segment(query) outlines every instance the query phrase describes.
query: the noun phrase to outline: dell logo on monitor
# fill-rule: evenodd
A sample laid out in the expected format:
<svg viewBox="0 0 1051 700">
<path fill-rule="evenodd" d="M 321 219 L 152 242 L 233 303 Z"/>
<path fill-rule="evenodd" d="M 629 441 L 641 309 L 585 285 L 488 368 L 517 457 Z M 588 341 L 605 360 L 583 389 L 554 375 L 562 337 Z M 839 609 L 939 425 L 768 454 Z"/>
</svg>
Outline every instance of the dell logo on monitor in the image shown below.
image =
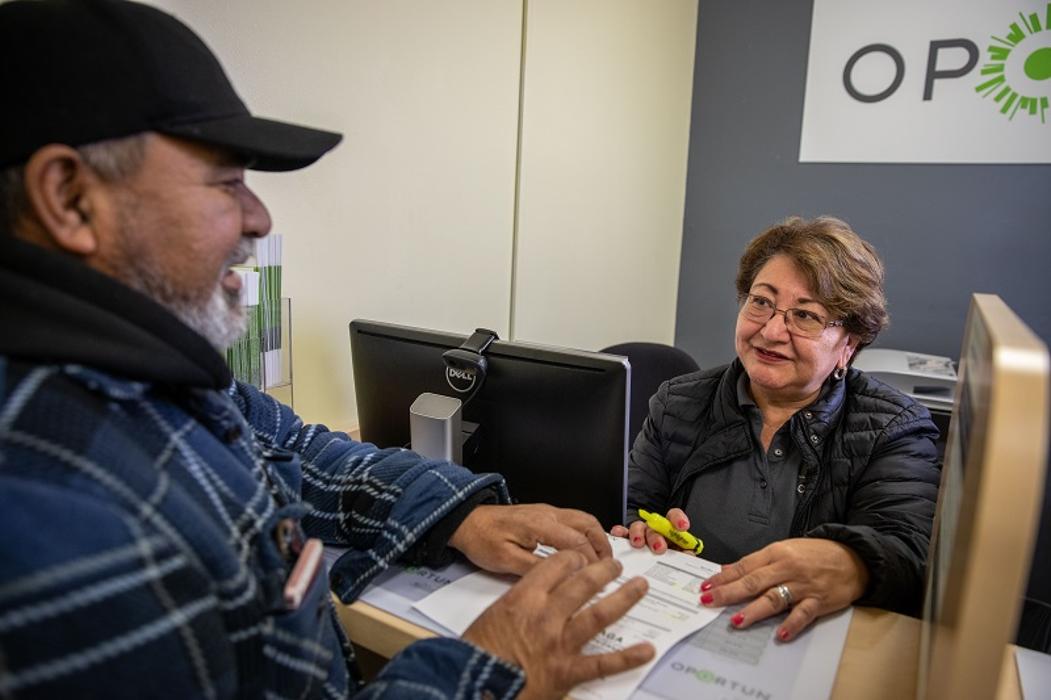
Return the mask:
<svg viewBox="0 0 1051 700">
<path fill-rule="evenodd" d="M 472 369 L 465 369 L 446 367 L 446 378 L 447 382 L 452 389 L 460 393 L 466 393 L 471 391 L 474 387 L 477 377 L 476 371 Z"/>
</svg>

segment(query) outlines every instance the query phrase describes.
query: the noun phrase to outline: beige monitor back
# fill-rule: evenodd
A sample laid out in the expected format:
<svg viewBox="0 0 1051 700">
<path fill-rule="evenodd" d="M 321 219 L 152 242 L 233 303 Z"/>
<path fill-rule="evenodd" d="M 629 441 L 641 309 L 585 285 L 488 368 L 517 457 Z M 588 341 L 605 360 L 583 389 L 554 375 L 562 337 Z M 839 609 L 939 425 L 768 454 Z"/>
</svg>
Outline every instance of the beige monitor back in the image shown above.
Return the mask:
<svg viewBox="0 0 1051 700">
<path fill-rule="evenodd" d="M 997 688 L 1005 646 L 1014 638 L 1037 526 L 1046 468 L 1047 449 L 1049 360 L 1047 347 L 996 295 L 974 294 L 968 315 L 961 353 L 959 380 L 947 443 L 929 558 L 919 664 L 918 698 L 992 698 Z"/>
</svg>

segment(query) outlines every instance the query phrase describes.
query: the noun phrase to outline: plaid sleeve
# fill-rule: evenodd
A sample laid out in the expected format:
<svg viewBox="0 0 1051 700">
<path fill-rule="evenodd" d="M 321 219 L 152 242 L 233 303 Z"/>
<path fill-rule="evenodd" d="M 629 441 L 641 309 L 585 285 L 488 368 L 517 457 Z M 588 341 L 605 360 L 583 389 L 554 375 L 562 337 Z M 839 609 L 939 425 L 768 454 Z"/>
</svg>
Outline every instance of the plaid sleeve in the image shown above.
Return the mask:
<svg viewBox="0 0 1051 700">
<path fill-rule="evenodd" d="M 235 662 L 212 588 L 200 568 L 163 536 L 143 529 L 138 520 L 106 503 L 69 489 L 6 475 L 0 477 L 0 524 L 6 537 L 0 538 L 0 660 L 0 696 L 23 698 L 81 697 L 229 697 L 235 692 L 237 681 Z"/>
<path fill-rule="evenodd" d="M 384 668 L 377 677 L 356 696 L 354 700 L 400 698 L 432 698 L 436 700 L 459 698 L 488 698 L 508 700 L 517 696 L 524 686 L 525 676 L 521 669 L 463 641 L 445 638 L 435 638 L 414 643 L 397 654 Z"/>
<path fill-rule="evenodd" d="M 313 508 L 302 521 L 307 533 L 331 544 L 350 548 L 333 569 L 331 584 L 342 600 L 352 600 L 372 578 L 409 550 L 434 525 L 481 489 L 494 489 L 500 502 L 511 502 L 503 478 L 495 474 L 475 474 L 465 468 L 443 461 L 425 459 L 410 451 L 398 448 L 380 449 L 371 444 L 355 442 L 342 432 L 329 431 L 324 425 L 306 425 L 289 408 L 250 386 L 236 383 L 231 393 L 274 467 L 282 470 L 282 481 Z"/>
</svg>

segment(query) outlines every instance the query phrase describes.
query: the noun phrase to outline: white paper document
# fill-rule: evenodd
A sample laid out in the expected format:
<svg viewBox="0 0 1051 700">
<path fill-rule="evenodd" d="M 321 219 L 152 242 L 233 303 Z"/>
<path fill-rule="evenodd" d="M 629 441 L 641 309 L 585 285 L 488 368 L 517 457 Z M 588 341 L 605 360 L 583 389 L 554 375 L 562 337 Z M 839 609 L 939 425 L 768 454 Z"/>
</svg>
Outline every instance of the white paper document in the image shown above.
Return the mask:
<svg viewBox="0 0 1051 700">
<path fill-rule="evenodd" d="M 741 604 L 725 608 L 717 620 L 678 644 L 662 658 L 633 696 L 631 700 L 660 700 L 686 698 L 693 700 L 818 700 L 830 697 L 853 610 L 849 608 L 821 618 L 789 643 L 782 643 L 775 638 L 777 627 L 786 619 L 783 614 L 760 621 L 743 630 L 731 627 L 730 617 L 745 606 Z"/>
<path fill-rule="evenodd" d="M 699 603 L 700 584 L 721 569 L 718 564 L 678 552 L 655 555 L 647 549 L 633 549 L 626 539 L 610 537 L 613 553 L 623 566 L 622 575 L 598 596 L 603 597 L 634 576 L 644 576 L 650 585 L 647 595 L 622 618 L 599 634 L 585 646 L 584 653 L 598 653 L 617 650 L 646 640 L 656 648 L 655 660 L 639 668 L 574 688 L 573 698 L 612 700 L 628 698 L 655 664 L 675 643 L 716 619 L 722 609 L 702 607 Z M 480 614 L 511 587 L 515 579 L 478 572 L 459 579 L 439 589 L 414 605 L 415 609 L 460 636 Z"/>
<path fill-rule="evenodd" d="M 1016 662 L 1022 694 L 1024 700 L 1034 700 L 1051 697 L 1051 655 L 1020 647 L 1015 650 Z"/>
<path fill-rule="evenodd" d="M 850 609 L 821 618 L 790 643 L 780 643 L 774 636 L 785 615 L 779 615 L 757 623 L 744 630 L 732 628 L 728 619 L 744 605 L 725 607 L 715 621 L 684 638 L 660 657 L 630 698 L 634 700 L 675 700 L 686 697 L 696 700 L 813 700 L 829 698 L 852 614 Z M 445 636 L 455 636 L 469 625 L 469 621 L 454 625 L 455 631 L 418 612 L 412 605 L 438 590 L 476 571 L 469 563 L 455 562 L 441 569 L 395 565 L 372 581 L 359 600 Z M 1018 667 L 1026 697 L 1042 697 L 1033 687 L 1045 689 L 1051 667 L 1048 656 L 1030 651 L 1031 659 L 1019 650 Z M 508 579 L 486 595 L 495 596 L 469 610 L 470 621 L 514 580 Z M 604 698 L 603 689 L 586 686 L 572 690 L 573 698 Z M 331 565 L 344 550 L 326 548 L 326 558 Z M 717 569 L 716 565 L 692 558 L 692 563 Z M 663 563 L 674 561 L 681 555 L 666 559 L 646 555 Z M 620 552 L 624 539 L 614 550 Z M 689 601 L 696 605 L 696 594 Z"/>
<path fill-rule="evenodd" d="M 478 569 L 465 561 L 455 561 L 441 569 L 434 569 L 423 566 L 412 566 L 396 564 L 374 578 L 357 599 L 442 636 L 458 636 L 452 631 L 413 609 L 413 604 L 442 587 Z M 324 557 L 329 570 L 347 549 L 326 546 Z"/>
</svg>

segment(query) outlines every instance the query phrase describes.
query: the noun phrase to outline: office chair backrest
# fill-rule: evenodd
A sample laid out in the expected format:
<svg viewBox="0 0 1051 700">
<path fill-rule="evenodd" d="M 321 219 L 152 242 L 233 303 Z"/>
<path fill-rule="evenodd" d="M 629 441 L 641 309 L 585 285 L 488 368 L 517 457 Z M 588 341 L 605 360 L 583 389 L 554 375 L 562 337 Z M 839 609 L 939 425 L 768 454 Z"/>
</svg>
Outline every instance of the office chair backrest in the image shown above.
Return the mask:
<svg viewBox="0 0 1051 700">
<path fill-rule="evenodd" d="M 631 367 L 631 388 L 629 428 L 629 446 L 633 444 L 647 416 L 649 400 L 663 382 L 671 378 L 699 370 L 699 366 L 689 354 L 679 348 L 658 343 L 646 342 L 629 342 L 606 347 L 601 352 L 628 357 Z"/>
</svg>

